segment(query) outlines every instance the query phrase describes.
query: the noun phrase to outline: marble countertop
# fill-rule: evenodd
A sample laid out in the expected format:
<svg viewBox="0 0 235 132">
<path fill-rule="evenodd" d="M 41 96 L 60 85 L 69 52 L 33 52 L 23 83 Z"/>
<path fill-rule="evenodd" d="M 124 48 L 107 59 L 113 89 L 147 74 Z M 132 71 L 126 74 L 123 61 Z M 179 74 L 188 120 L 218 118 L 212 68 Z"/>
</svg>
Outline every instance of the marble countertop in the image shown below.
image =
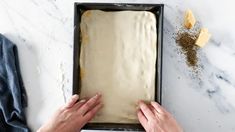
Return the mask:
<svg viewBox="0 0 235 132">
<path fill-rule="evenodd" d="M 112 2 L 162 3 L 165 4 L 164 15 L 164 31 L 163 64 L 163 93 L 162 98 L 164 107 L 174 115 L 185 131 L 196 132 L 207 132 L 211 131 L 216 132 L 231 132 L 235 131 L 235 38 L 235 18 L 232 12 L 235 12 L 234 3 L 232 0 L 221 1 L 217 0 L 183 0 L 179 1 L 151 0 L 131 0 L 125 1 L 117 0 Z M 57 0 L 0 0 L 0 32 L 18 45 L 21 70 L 25 86 L 27 91 L 29 104 L 27 110 L 27 115 L 28 123 L 34 132 L 43 122 L 47 120 L 58 107 L 66 102 L 71 95 L 72 89 L 72 77 L 73 35 L 73 18 L 74 0 Z M 212 35 L 210 42 L 199 52 L 199 62 L 202 67 L 200 71 L 200 78 L 194 75 L 190 68 L 185 63 L 184 55 L 179 54 L 179 48 L 175 42 L 173 35 L 181 25 L 183 17 L 183 12 L 189 7 L 194 13 L 196 18 L 203 27 L 207 27 Z M 105 0 L 105 2 L 111 1 Z"/>
</svg>

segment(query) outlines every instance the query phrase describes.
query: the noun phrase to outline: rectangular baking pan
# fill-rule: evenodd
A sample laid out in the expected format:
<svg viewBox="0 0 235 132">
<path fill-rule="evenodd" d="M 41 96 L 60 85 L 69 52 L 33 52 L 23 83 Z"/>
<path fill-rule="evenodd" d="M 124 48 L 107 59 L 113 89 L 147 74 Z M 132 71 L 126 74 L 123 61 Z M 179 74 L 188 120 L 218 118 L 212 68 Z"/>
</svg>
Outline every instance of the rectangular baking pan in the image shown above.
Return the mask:
<svg viewBox="0 0 235 132">
<path fill-rule="evenodd" d="M 162 59 L 163 37 L 163 15 L 164 5 L 162 4 L 143 4 L 137 3 L 139 4 L 123 3 L 75 3 L 74 6 L 74 38 L 73 71 L 73 94 L 79 94 L 81 90 L 80 73 L 80 66 L 79 64 L 81 39 L 80 38 L 80 24 L 82 13 L 87 10 L 93 10 L 114 11 L 132 10 L 139 11 L 149 11 L 155 14 L 157 21 L 157 41 L 156 45 L 157 49 L 156 68 L 155 87 L 156 94 L 155 95 L 155 101 L 156 101 L 161 104 L 162 86 Z M 110 123 L 89 123 L 83 127 L 83 129 L 94 130 L 103 130 L 134 131 L 139 131 L 144 130 L 140 124 L 130 124 Z"/>
</svg>

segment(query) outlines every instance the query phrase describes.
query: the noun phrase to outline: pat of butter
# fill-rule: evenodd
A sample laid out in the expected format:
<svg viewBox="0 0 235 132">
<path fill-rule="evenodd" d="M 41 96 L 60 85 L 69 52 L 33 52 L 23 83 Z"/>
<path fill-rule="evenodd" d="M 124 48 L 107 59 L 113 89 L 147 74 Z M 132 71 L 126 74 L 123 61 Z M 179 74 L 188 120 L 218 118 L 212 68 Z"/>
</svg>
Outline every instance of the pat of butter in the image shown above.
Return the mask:
<svg viewBox="0 0 235 132">
<path fill-rule="evenodd" d="M 211 36 L 211 34 L 209 33 L 207 28 L 202 28 L 200 31 L 200 32 L 195 44 L 199 46 L 200 47 L 204 47 L 206 43 L 207 43 Z"/>
<path fill-rule="evenodd" d="M 186 10 L 184 20 L 184 26 L 188 29 L 190 29 L 195 25 L 196 21 L 196 20 L 191 10 L 187 9 L 189 10 Z"/>
</svg>

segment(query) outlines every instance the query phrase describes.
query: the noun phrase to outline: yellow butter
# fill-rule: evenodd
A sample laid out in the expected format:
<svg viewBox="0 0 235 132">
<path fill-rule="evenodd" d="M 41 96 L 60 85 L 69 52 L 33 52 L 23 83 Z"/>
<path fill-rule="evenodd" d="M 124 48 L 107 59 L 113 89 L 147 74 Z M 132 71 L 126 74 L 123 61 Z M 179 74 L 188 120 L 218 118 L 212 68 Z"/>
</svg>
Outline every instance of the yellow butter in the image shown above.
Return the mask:
<svg viewBox="0 0 235 132">
<path fill-rule="evenodd" d="M 188 29 L 190 29 L 195 25 L 196 21 L 196 20 L 191 10 L 187 9 L 189 10 L 186 10 L 184 18 L 184 26 Z"/>
<path fill-rule="evenodd" d="M 211 36 L 211 34 L 209 33 L 207 28 L 202 28 L 200 31 L 200 32 L 195 44 L 199 46 L 200 47 L 204 47 L 205 45 L 209 40 Z"/>
</svg>

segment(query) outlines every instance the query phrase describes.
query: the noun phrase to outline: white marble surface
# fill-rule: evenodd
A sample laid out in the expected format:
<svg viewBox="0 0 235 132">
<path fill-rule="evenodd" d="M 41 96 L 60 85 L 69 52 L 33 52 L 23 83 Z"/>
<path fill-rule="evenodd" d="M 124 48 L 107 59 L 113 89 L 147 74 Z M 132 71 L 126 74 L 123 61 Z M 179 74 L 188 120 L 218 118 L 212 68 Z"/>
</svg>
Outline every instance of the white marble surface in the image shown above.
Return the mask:
<svg viewBox="0 0 235 132">
<path fill-rule="evenodd" d="M 163 106 L 173 114 L 183 127 L 185 131 L 194 132 L 207 132 L 211 131 L 216 132 L 231 132 L 235 131 L 235 36 L 235 18 L 233 12 L 235 12 L 234 1 L 230 0 L 218 1 L 220 0 L 183 0 L 179 1 L 137 0 L 133 0 L 123 1 L 119 0 L 113 2 L 128 2 L 165 3 L 164 31 L 163 92 Z M 27 111 L 27 115 L 28 123 L 34 132 L 50 115 L 71 96 L 72 86 L 72 77 L 73 35 L 73 6 L 74 1 L 64 0 L 0 0 L 0 32 L 14 42 L 18 47 L 22 74 L 28 96 L 29 104 Z M 207 46 L 200 50 L 200 63 L 203 67 L 200 74 L 201 81 L 196 77 L 192 73 L 185 63 L 184 56 L 178 53 L 179 48 L 172 37 L 182 22 L 182 13 L 187 8 L 191 9 L 202 26 L 207 27 L 212 34 L 212 38 Z"/>
</svg>

